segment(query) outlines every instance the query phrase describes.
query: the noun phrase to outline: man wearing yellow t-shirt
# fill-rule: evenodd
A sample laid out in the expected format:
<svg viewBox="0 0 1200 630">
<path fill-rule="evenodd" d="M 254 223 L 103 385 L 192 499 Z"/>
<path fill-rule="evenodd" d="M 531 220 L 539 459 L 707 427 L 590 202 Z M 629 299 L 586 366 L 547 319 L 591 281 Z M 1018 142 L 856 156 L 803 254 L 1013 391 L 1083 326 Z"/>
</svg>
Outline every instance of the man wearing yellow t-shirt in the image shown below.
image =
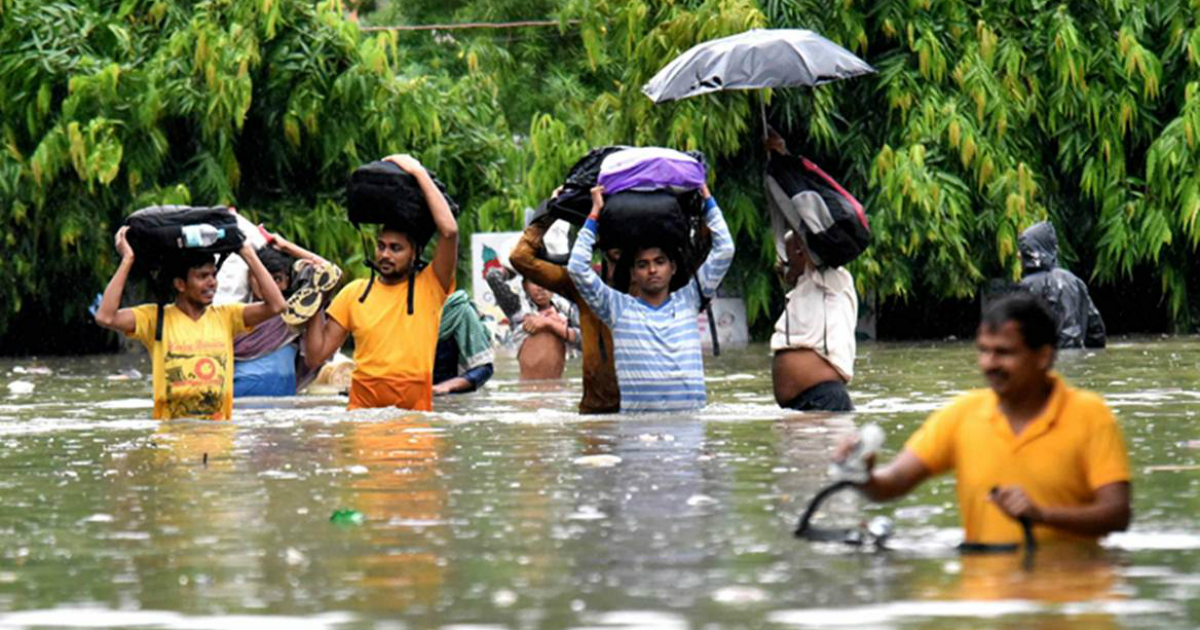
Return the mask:
<svg viewBox="0 0 1200 630">
<path fill-rule="evenodd" d="M 233 339 L 235 335 L 282 312 L 286 305 L 283 295 L 248 243 L 239 252 L 263 291 L 265 302 L 211 306 L 217 287 L 216 268 L 212 254 L 181 253 L 169 269 L 176 294 L 175 302 L 164 307 L 160 341 L 156 340 L 159 311 L 158 304 L 145 304 L 131 308 L 119 308 L 125 284 L 134 262 L 135 253 L 126 239 L 127 226 L 116 233 L 116 248 L 123 259 L 104 293 L 94 319 L 98 324 L 137 339 L 147 347 L 153 360 L 154 419 L 197 418 L 220 420 L 231 420 L 233 403 Z"/>
<path fill-rule="evenodd" d="M 1055 357 L 1057 329 L 1053 315 L 1039 299 L 1023 293 L 1000 299 L 986 310 L 977 334 L 978 361 L 991 389 L 969 391 L 929 417 L 895 460 L 873 474 L 861 489 L 871 500 L 887 500 L 904 495 L 929 476 L 954 470 L 966 542 L 1002 545 L 1023 540 L 1019 519 L 1031 522 L 1037 541 L 1057 539 L 1091 540 L 1126 528 L 1131 520 L 1129 459 L 1115 417 L 1097 394 L 1072 388 L 1050 371 Z M 852 444 L 844 441 L 838 452 L 843 458 Z"/>
<path fill-rule="evenodd" d="M 383 225 L 376 238 L 376 265 L 380 281 L 366 293 L 367 281 L 357 280 L 346 285 L 333 300 L 325 314 L 318 314 L 309 321 L 305 339 L 306 359 L 310 366 L 320 365 L 345 343 L 348 333 L 354 336 L 356 365 L 351 382 L 349 408 L 398 407 L 417 410 L 432 410 L 432 375 L 442 309 L 448 295 L 454 291 L 458 240 L 457 223 L 446 200 L 422 165 L 410 155 L 394 155 L 386 158 L 413 176 L 422 190 L 440 238 L 431 265 L 410 275 L 425 243 L 415 243 L 403 226 Z M 413 283 L 411 314 L 408 308 L 409 282 Z"/>
</svg>

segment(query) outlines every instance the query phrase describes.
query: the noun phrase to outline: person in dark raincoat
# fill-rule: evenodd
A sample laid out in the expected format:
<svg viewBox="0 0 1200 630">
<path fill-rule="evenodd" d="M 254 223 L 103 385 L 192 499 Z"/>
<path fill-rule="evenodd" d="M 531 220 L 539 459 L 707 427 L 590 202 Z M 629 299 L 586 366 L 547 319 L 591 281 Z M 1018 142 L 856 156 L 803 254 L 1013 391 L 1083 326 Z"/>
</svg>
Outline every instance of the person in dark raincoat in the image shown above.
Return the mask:
<svg viewBox="0 0 1200 630">
<path fill-rule="evenodd" d="M 1023 270 L 1020 288 L 1043 298 L 1051 307 L 1058 320 L 1058 348 L 1103 348 L 1107 342 L 1104 324 L 1100 314 L 1090 298 L 1086 284 L 1071 272 L 1057 265 L 1058 246 L 1056 231 L 1051 223 L 1043 221 L 1028 228 L 1019 235 L 1019 248 Z"/>
</svg>

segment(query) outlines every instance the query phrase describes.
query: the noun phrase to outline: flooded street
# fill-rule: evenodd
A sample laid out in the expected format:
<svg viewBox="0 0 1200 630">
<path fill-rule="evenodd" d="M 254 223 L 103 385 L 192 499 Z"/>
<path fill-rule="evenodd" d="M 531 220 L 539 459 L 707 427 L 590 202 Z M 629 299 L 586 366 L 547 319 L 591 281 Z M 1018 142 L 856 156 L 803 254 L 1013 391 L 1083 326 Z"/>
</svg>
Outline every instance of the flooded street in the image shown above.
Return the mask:
<svg viewBox="0 0 1200 630">
<path fill-rule="evenodd" d="M 971 344 L 862 344 L 852 391 L 858 414 L 826 417 L 781 412 L 771 398 L 769 356 L 763 345 L 706 358 L 710 406 L 696 417 L 582 417 L 573 412 L 579 396 L 577 359 L 562 383 L 519 384 L 515 360 L 503 358 L 485 392 L 435 401 L 437 413 L 346 412 L 339 396 L 238 400 L 233 423 L 151 421 L 150 379 L 117 376 L 121 370 L 151 371 L 144 355 L 0 361 L 0 629 L 35 628 L 761 628 L 1192 628 L 1200 626 L 1200 415 L 1200 339 L 1116 341 L 1107 351 L 1063 353 L 1057 368 L 1073 385 L 1101 392 L 1118 415 L 1134 465 L 1134 526 L 1095 549 L 1045 548 L 1027 566 L 1018 555 L 963 557 L 953 547 L 961 540 L 952 478 L 941 477 L 898 503 L 869 507 L 856 497 L 840 494 L 821 518 L 845 526 L 880 514 L 894 518 L 896 535 L 886 552 L 798 541 L 791 534 L 809 498 L 825 484 L 829 448 L 851 426 L 873 420 L 888 432 L 885 458 L 895 453 L 928 413 L 958 393 L 982 385 Z"/>
</svg>

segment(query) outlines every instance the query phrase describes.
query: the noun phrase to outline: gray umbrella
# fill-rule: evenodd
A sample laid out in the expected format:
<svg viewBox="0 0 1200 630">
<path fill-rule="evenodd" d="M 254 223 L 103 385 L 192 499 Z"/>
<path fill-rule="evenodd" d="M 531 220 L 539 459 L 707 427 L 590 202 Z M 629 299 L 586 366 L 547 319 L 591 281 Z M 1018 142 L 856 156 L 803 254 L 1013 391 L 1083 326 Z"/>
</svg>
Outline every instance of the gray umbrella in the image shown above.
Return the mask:
<svg viewBox="0 0 1200 630">
<path fill-rule="evenodd" d="M 744 33 L 702 43 L 683 53 L 658 72 L 641 90 L 656 103 L 724 90 L 809 86 L 875 72 L 873 68 L 844 48 L 812 31 L 797 29 L 756 29 Z"/>
</svg>

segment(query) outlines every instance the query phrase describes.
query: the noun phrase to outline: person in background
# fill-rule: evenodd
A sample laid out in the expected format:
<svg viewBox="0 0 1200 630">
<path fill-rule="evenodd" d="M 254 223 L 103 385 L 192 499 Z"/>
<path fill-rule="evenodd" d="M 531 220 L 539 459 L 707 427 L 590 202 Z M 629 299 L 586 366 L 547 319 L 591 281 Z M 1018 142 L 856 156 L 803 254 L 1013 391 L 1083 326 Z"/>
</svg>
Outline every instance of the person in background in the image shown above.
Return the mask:
<svg viewBox="0 0 1200 630">
<path fill-rule="evenodd" d="M 578 326 L 576 337 L 581 345 L 583 393 L 578 409 L 581 414 L 615 413 L 620 410 L 620 395 L 613 356 L 613 343 L 611 330 L 590 307 L 572 281 L 565 267 L 539 258 L 537 252 L 543 248 L 543 239 L 555 219 L 547 215 L 534 221 L 526 228 L 519 241 L 510 254 L 509 259 L 515 270 L 531 282 L 562 296 L 576 307 Z M 610 256 L 609 264 L 605 265 L 603 282 L 611 286 L 616 267 L 614 255 L 619 257 L 619 251 L 605 253 Z"/>
<path fill-rule="evenodd" d="M 283 313 L 269 319 L 250 331 L 237 336 L 234 341 L 235 372 L 234 377 L 234 396 L 293 396 L 316 376 L 320 366 L 310 369 L 304 360 L 302 343 L 303 325 L 317 310 L 324 295 L 335 287 L 341 276 L 340 268 L 295 245 L 280 247 L 281 237 L 274 237 L 257 250 L 257 254 L 279 289 L 287 298 L 287 307 Z M 262 289 L 256 279 L 252 278 L 249 283 L 252 297 L 261 299 Z M 304 257 L 298 261 L 284 251 L 296 252 Z"/>
<path fill-rule="evenodd" d="M 576 309 L 566 304 L 556 304 L 553 293 L 530 279 L 522 276 L 521 283 L 524 299 L 511 289 L 506 281 L 504 269 L 492 269 L 485 277 L 499 305 L 509 321 L 512 332 L 509 344 L 516 348 L 521 380 L 545 380 L 562 378 L 568 349 L 580 347 L 580 331 Z"/>
<path fill-rule="evenodd" d="M 1025 229 L 1019 236 L 1018 245 L 1022 263 L 1023 277 L 1019 284 L 1020 288 L 1039 296 L 1049 304 L 1058 321 L 1058 337 L 1057 344 L 1059 348 L 1103 348 L 1106 344 L 1106 332 L 1102 317 L 1090 298 L 1086 284 L 1071 272 L 1057 265 L 1058 247 L 1056 230 L 1050 222 L 1044 221 Z"/>
<path fill-rule="evenodd" d="M 959 507 L 967 542 L 985 544 L 1009 544 L 1023 540 L 1021 520 L 1032 523 L 1036 541 L 1061 540 L 1092 541 L 1106 534 L 1126 529 L 1132 517 L 1130 475 L 1127 451 L 1115 418 L 1099 395 L 1071 387 L 1051 371 L 1055 359 L 1057 331 L 1053 314 L 1038 297 L 1021 292 L 996 300 L 986 309 L 976 336 L 979 367 L 990 387 L 963 394 L 928 418 L 908 440 L 902 452 L 884 468 L 872 471 L 860 490 L 871 500 L 879 501 L 902 497 L 930 476 L 954 470 Z M 849 438 L 840 444 L 834 459 L 843 460 L 855 444 Z"/>
<path fill-rule="evenodd" d="M 614 353 L 621 398 L 621 412 L 682 411 L 702 408 L 706 401 L 700 334 L 697 323 L 701 301 L 712 297 L 731 264 L 735 250 L 731 235 L 718 206 L 705 185 L 701 191 L 704 201 L 706 222 L 712 233 L 712 249 L 696 273 L 697 280 L 672 293 L 669 287 L 682 258 L 677 245 L 664 243 L 659 246 L 643 244 L 632 252 L 631 276 L 638 292 L 637 298 L 605 285 L 591 265 L 597 225 L 604 203 L 602 186 L 592 189 L 593 210 L 579 233 L 568 264 L 568 272 L 584 300 L 613 331 Z"/>
<path fill-rule="evenodd" d="M 386 158 L 413 176 L 423 192 L 439 236 L 432 263 L 418 270 L 417 261 L 426 243 L 412 241 L 406 226 L 383 225 L 376 236 L 375 262 L 379 276 L 377 286 L 364 297 L 367 280 L 357 280 L 346 285 L 336 296 L 325 313 L 319 313 L 308 321 L 305 339 L 306 360 L 310 368 L 320 365 L 344 344 L 348 335 L 353 334 L 355 367 L 349 394 L 349 409 L 387 407 L 421 410 L 432 410 L 434 359 L 443 304 L 454 289 L 458 244 L 458 225 L 447 201 L 420 162 L 408 155 L 394 155 Z M 406 308 L 409 281 L 414 283 L 414 310 L 411 316 Z"/>
<path fill-rule="evenodd" d="M 858 302 L 853 277 L 844 267 L 818 268 L 810 258 L 802 236 L 787 228 L 787 221 L 772 207 L 773 230 L 784 232 L 784 252 L 778 252 L 780 274 L 786 286 L 791 287 L 785 298 L 785 310 L 777 321 L 771 339 L 773 391 L 778 406 L 799 411 L 845 412 L 854 410 L 846 385 L 852 380 L 856 353 L 855 331 L 858 315 Z M 773 129 L 768 131 L 767 150 L 786 155 L 787 149 L 783 139 Z"/>
<path fill-rule="evenodd" d="M 475 305 L 464 290 L 457 290 L 448 297 L 444 306 L 439 330 L 433 378 L 433 395 L 438 396 L 455 393 L 466 393 L 478 390 L 492 377 L 494 370 L 491 332 L 483 322 Z"/>
<path fill-rule="evenodd" d="M 161 308 L 158 304 L 145 304 L 130 308 L 118 308 L 136 254 L 126 239 L 127 226 L 116 233 L 115 243 L 122 260 L 104 293 L 94 319 L 99 325 L 125 334 L 142 342 L 150 352 L 153 367 L 154 415 L 156 419 L 195 418 L 231 420 L 233 407 L 233 340 L 236 335 L 281 313 L 286 305 L 283 296 L 249 244 L 244 244 L 239 253 L 262 288 L 265 301 L 248 304 L 211 305 L 218 285 L 213 255 L 188 252 L 181 253 L 169 271 L 176 297 L 173 303 Z M 162 319 L 161 340 L 155 340 L 159 315 Z"/>
</svg>

